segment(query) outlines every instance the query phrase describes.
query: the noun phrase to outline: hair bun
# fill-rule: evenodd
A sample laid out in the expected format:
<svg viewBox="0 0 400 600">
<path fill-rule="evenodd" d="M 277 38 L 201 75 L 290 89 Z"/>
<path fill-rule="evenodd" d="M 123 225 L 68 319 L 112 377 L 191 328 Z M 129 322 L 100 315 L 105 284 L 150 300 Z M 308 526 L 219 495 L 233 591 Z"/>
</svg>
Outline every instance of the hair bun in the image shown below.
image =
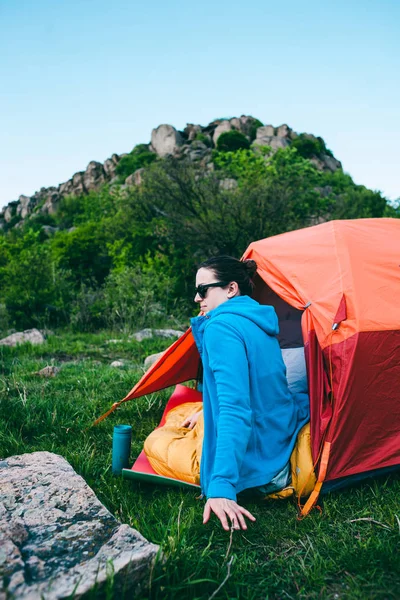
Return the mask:
<svg viewBox="0 0 400 600">
<path fill-rule="evenodd" d="M 250 259 L 248 259 L 243 261 L 246 271 L 250 278 L 252 278 L 256 272 L 257 270 L 257 264 L 254 260 Z"/>
</svg>

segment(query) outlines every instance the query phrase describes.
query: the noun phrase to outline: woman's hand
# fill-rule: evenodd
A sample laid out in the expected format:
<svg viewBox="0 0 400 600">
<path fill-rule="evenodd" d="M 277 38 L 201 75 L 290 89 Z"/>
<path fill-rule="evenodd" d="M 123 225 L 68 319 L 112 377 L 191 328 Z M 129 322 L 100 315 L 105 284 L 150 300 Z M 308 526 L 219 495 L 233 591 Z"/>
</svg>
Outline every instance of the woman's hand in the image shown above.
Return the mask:
<svg viewBox="0 0 400 600">
<path fill-rule="evenodd" d="M 198 411 L 199 412 L 194 413 L 182 422 L 181 427 L 188 427 L 189 429 L 193 429 L 197 422 L 199 417 L 202 412 L 202 410 Z"/>
<path fill-rule="evenodd" d="M 252 514 L 244 508 L 238 505 L 235 501 L 224 498 L 209 498 L 206 503 L 203 515 L 203 524 L 207 523 L 210 517 L 212 511 L 216 514 L 225 530 L 229 532 L 230 528 L 227 519 L 229 517 L 232 529 L 242 529 L 246 531 L 247 527 L 244 516 L 248 518 L 252 521 L 256 520 Z"/>
</svg>

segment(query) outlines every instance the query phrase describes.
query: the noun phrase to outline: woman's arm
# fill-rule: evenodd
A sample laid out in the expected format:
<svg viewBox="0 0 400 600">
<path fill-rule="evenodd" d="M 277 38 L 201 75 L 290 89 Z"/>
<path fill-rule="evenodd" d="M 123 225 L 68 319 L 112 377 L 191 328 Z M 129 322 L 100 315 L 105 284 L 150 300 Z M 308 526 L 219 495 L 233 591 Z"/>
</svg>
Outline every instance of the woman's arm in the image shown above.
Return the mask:
<svg viewBox="0 0 400 600">
<path fill-rule="evenodd" d="M 213 471 L 207 492 L 207 498 L 225 498 L 236 501 L 236 488 L 239 478 L 239 474 L 251 433 L 252 419 L 252 413 L 250 405 L 250 393 L 249 368 L 245 344 L 239 332 L 229 324 L 217 318 L 208 325 L 205 334 L 205 345 L 208 354 L 209 364 L 215 379 L 219 414 L 217 426 L 217 439 L 216 452 Z"/>
</svg>

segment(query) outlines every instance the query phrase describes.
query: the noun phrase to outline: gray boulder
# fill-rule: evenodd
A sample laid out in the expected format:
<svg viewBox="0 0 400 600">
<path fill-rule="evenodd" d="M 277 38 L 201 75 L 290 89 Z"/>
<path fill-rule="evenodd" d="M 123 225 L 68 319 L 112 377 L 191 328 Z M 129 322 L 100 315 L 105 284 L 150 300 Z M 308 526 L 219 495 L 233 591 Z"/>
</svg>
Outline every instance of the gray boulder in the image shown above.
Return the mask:
<svg viewBox="0 0 400 600">
<path fill-rule="evenodd" d="M 16 214 L 17 207 L 18 205 L 18 201 L 11 201 L 7 206 L 4 211 L 3 217 L 5 221 L 5 222 L 9 223 Z"/>
<path fill-rule="evenodd" d="M 36 203 L 34 199 L 30 197 L 23 195 L 22 194 L 19 198 L 18 202 L 19 202 L 16 210 L 16 214 L 21 216 L 22 219 L 25 219 L 32 211 Z"/>
<path fill-rule="evenodd" d="M 114 368 L 121 368 L 125 366 L 125 363 L 123 361 L 119 360 L 114 360 L 116 361 L 111 362 L 110 366 Z"/>
<path fill-rule="evenodd" d="M 140 342 L 146 339 L 151 338 L 154 336 L 166 338 L 179 337 L 185 333 L 179 330 L 169 329 L 154 329 L 146 328 L 129 336 L 130 338 Z"/>
<path fill-rule="evenodd" d="M 113 178 L 115 174 L 116 167 L 120 159 L 119 155 L 114 153 L 111 157 L 105 161 L 103 167 L 104 171 L 109 179 Z"/>
<path fill-rule="evenodd" d="M 45 340 L 44 335 L 37 329 L 34 328 L 32 329 L 14 333 L 0 340 L 0 345 L 16 347 L 18 343 L 19 344 L 29 342 L 34 345 L 42 344 Z"/>
<path fill-rule="evenodd" d="M 282 124 L 284 125 L 279 126 L 276 131 L 276 136 L 282 138 L 286 138 L 290 137 L 291 133 L 291 130 L 287 124 Z"/>
<path fill-rule="evenodd" d="M 231 124 L 231 122 L 227 120 L 225 120 L 220 123 L 216 128 L 213 135 L 213 140 L 215 147 L 217 144 L 218 138 L 219 138 L 221 134 L 232 130 L 236 128 Z"/>
<path fill-rule="evenodd" d="M 105 172 L 101 163 L 95 161 L 91 161 L 88 166 L 83 176 L 83 181 L 85 189 L 88 191 L 97 189 L 101 185 L 106 181 L 106 176 Z"/>
<path fill-rule="evenodd" d="M 134 529 L 117 521 L 101 503 L 87 484 L 62 457 L 48 452 L 35 452 L 8 458 L 0 463 L 0 597 L 12 600 L 52 600 L 70 598 L 96 597 L 103 597 L 112 580 L 112 597 L 131 597 L 142 594 L 147 585 L 151 568 L 159 547 L 150 543 Z"/>
<path fill-rule="evenodd" d="M 257 130 L 256 135 L 256 139 L 264 138 L 267 137 L 271 137 L 275 135 L 274 128 L 272 125 L 265 125 L 267 126 L 259 127 Z"/>
<path fill-rule="evenodd" d="M 157 353 L 147 356 L 144 362 L 144 367 L 146 370 L 150 368 L 164 353 L 165 352 L 159 352 L 161 353 Z"/>
<path fill-rule="evenodd" d="M 167 124 L 163 124 L 152 130 L 151 139 L 151 147 L 158 155 L 163 157 L 174 153 L 183 143 L 183 139 L 181 135 L 173 126 Z"/>
<path fill-rule="evenodd" d="M 48 193 L 48 194 L 43 205 L 41 206 L 40 211 L 41 213 L 52 215 L 56 213 L 61 199 L 60 194 L 56 191 Z"/>
</svg>

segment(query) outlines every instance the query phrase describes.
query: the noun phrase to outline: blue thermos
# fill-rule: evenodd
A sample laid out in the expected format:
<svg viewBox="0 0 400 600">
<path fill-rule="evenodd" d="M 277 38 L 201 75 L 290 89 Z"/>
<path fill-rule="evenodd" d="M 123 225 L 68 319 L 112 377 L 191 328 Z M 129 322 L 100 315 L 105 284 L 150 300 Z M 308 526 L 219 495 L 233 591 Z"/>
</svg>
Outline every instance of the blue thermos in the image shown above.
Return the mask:
<svg viewBox="0 0 400 600">
<path fill-rule="evenodd" d="M 114 425 L 112 448 L 112 472 L 116 475 L 121 475 L 122 469 L 129 467 L 129 462 L 131 446 L 132 427 L 129 425 Z"/>
</svg>

